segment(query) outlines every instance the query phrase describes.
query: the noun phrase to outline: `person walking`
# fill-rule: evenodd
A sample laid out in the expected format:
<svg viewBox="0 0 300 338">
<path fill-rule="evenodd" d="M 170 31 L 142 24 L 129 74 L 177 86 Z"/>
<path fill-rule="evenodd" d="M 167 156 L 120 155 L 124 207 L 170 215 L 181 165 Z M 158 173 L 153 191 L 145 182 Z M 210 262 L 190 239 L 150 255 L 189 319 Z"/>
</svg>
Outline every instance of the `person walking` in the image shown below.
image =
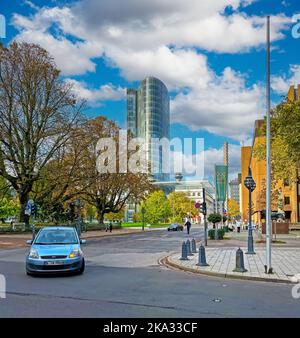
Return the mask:
<svg viewBox="0 0 300 338">
<path fill-rule="evenodd" d="M 187 228 L 187 233 L 189 234 L 190 233 L 191 223 L 189 219 L 188 218 L 185 224 L 185 225 Z"/>
<path fill-rule="evenodd" d="M 109 231 L 112 232 L 112 227 L 113 229 L 112 223 L 111 221 L 109 224 Z"/>
<path fill-rule="evenodd" d="M 237 232 L 240 233 L 241 226 L 241 222 L 239 221 L 236 222 Z"/>
</svg>

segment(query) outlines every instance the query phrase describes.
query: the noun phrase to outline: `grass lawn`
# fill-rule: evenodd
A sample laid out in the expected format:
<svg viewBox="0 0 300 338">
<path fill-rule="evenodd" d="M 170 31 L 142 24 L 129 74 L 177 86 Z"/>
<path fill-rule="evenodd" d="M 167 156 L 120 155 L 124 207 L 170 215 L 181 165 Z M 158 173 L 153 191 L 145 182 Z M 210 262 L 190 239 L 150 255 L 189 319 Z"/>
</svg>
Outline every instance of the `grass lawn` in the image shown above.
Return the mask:
<svg viewBox="0 0 300 338">
<path fill-rule="evenodd" d="M 122 227 L 126 228 L 130 227 L 134 227 L 141 228 L 142 226 L 142 222 L 123 222 L 122 225 Z M 151 224 L 151 228 L 156 228 L 167 227 L 171 224 L 167 223 L 162 223 L 160 224 Z M 147 228 L 147 223 L 145 223 L 145 228 Z"/>
</svg>

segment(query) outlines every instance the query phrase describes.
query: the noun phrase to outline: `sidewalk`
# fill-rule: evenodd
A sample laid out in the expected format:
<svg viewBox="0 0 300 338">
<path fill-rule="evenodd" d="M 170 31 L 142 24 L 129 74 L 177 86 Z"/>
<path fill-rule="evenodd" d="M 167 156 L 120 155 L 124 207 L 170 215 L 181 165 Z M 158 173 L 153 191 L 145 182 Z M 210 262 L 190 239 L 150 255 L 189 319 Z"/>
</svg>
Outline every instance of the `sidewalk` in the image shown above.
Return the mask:
<svg viewBox="0 0 300 338">
<path fill-rule="evenodd" d="M 206 262 L 210 265 L 206 267 L 200 267 L 196 265 L 198 262 L 198 253 L 188 257 L 188 261 L 180 260 L 181 254 L 181 248 L 175 253 L 167 257 L 164 262 L 168 265 L 186 271 L 207 275 L 228 278 L 289 283 L 293 283 L 300 282 L 300 241 L 299 234 L 278 235 L 276 239 L 286 243 L 276 244 L 272 244 L 272 262 L 273 274 L 266 274 L 264 266 L 266 261 L 265 243 L 257 243 L 259 236 L 254 233 L 254 241 L 255 255 L 247 255 L 247 233 L 243 232 L 239 234 L 235 233 L 227 233 L 227 236 L 231 238 L 217 241 L 209 240 L 206 250 Z M 244 256 L 244 263 L 245 267 L 248 271 L 243 273 L 233 272 L 236 264 L 236 252 L 239 247 L 243 250 Z"/>
<path fill-rule="evenodd" d="M 31 239 L 32 235 L 29 233 L 25 234 L 0 234 L 0 249 L 14 249 L 18 248 L 27 247 L 26 241 Z M 81 238 L 84 239 L 95 239 L 103 237 L 112 236 L 118 236 L 130 234 L 135 234 L 142 233 L 142 230 L 138 228 L 134 229 L 129 229 L 123 228 L 125 229 L 116 229 L 112 231 L 112 233 L 104 231 L 106 230 L 96 231 L 90 231 L 82 233 Z M 157 229 L 146 229 L 145 227 L 145 231 L 152 231 Z"/>
</svg>

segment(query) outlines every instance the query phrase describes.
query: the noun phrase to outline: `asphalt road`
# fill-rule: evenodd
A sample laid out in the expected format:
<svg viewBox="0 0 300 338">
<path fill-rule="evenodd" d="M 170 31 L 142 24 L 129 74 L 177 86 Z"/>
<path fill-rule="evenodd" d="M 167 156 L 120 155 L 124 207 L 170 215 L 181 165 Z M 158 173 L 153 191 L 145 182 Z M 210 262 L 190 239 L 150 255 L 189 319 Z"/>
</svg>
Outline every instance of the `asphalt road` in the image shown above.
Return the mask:
<svg viewBox="0 0 300 338">
<path fill-rule="evenodd" d="M 261 282 L 241 281 L 202 276 L 169 269 L 159 264 L 159 260 L 170 252 L 180 249 L 182 239 L 187 238 L 186 234 L 159 230 L 138 234 L 89 240 L 84 249 L 87 264 L 85 274 L 81 276 L 32 278 L 26 275 L 24 260 L 26 249 L 0 250 L 0 274 L 5 275 L 7 284 L 7 299 L 0 299 L 0 317 L 104 317 L 108 318 L 125 317 L 177 317 L 181 318 L 204 317 L 300 317 L 300 299 L 293 299 L 291 295 L 292 285 L 277 284 Z M 193 228 L 191 237 L 202 238 L 202 230 Z"/>
</svg>

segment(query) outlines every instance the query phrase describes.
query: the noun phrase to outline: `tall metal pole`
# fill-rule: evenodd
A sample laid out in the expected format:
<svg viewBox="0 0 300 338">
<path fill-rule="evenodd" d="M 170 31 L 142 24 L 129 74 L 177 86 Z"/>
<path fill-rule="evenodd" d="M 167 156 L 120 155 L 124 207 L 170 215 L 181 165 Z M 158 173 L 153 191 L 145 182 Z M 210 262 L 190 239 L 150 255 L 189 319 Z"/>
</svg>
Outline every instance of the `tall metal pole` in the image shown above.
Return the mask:
<svg viewBox="0 0 300 338">
<path fill-rule="evenodd" d="M 267 67 L 266 98 L 266 122 L 267 126 L 266 131 L 266 260 L 265 273 L 272 273 L 271 256 L 272 225 L 271 218 L 271 136 L 270 113 L 270 16 L 267 16 L 267 42 L 266 46 L 267 52 Z"/>
<path fill-rule="evenodd" d="M 207 245 L 207 227 L 206 212 L 207 214 L 206 205 L 206 199 L 205 188 L 203 188 L 203 204 L 204 208 L 203 209 L 204 225 L 204 243 L 206 247 Z"/>
</svg>

